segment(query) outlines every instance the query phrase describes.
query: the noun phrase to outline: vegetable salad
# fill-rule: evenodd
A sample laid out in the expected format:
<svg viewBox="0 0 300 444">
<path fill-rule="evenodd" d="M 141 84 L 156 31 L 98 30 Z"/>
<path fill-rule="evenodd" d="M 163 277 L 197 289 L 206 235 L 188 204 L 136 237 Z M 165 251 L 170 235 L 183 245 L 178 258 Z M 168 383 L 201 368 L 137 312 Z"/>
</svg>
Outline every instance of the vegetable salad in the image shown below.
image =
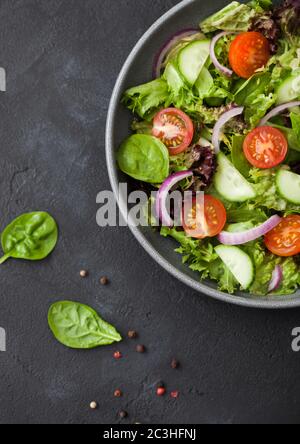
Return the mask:
<svg viewBox="0 0 300 444">
<path fill-rule="evenodd" d="M 270 0 L 254 0 L 247 4 L 234 1 L 200 23 L 200 27 L 182 30 L 170 39 L 159 52 L 154 62 L 153 79 L 149 83 L 131 88 L 124 93 L 123 103 L 134 115 L 132 126 L 133 134 L 123 142 L 118 152 L 119 168 L 144 188 L 158 189 L 155 206 L 162 236 L 175 238 L 179 245 L 176 251 L 182 255 L 183 262 L 200 275 L 201 279 L 210 279 L 216 281 L 220 290 L 230 293 L 242 290 L 258 296 L 292 294 L 300 287 L 300 35 L 300 0 L 287 0 L 280 6 L 274 6 Z M 181 192 L 189 190 L 194 197 L 187 205 L 184 200 L 182 211 L 188 217 L 183 217 L 180 226 L 176 226 L 166 204 L 169 193 L 176 188 Z M 198 199 L 199 191 L 204 192 L 204 198 Z M 198 210 L 202 210 L 203 217 L 198 217 Z"/>
</svg>

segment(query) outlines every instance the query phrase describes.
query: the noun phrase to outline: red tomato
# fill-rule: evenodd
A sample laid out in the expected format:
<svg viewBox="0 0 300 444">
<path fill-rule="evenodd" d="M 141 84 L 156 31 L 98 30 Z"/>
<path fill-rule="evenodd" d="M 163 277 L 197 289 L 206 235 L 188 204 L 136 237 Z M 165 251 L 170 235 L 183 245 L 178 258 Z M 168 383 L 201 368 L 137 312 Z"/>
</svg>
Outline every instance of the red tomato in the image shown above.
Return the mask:
<svg viewBox="0 0 300 444">
<path fill-rule="evenodd" d="M 237 36 L 233 41 L 230 47 L 229 58 L 230 64 L 235 73 L 240 77 L 248 79 L 259 69 L 266 65 L 270 58 L 270 45 L 267 39 L 259 32 L 246 32 Z"/>
<path fill-rule="evenodd" d="M 186 150 L 191 144 L 194 134 L 194 128 L 192 120 L 185 113 L 178 109 L 174 108 L 169 108 L 161 111 L 154 117 L 152 135 L 160 139 L 166 146 L 169 149 L 170 155 L 176 155 Z"/>
<path fill-rule="evenodd" d="M 192 204 L 184 208 L 183 215 L 183 227 L 187 235 L 194 238 L 203 239 L 207 237 L 213 237 L 219 234 L 223 229 L 226 223 L 227 217 L 226 211 L 223 204 L 217 199 L 209 195 L 205 195 L 203 200 L 200 198 L 193 200 Z M 204 204 L 204 212 L 203 209 L 203 202 Z"/>
<path fill-rule="evenodd" d="M 259 127 L 249 133 L 244 142 L 244 153 L 248 161 L 254 166 L 263 169 L 273 168 L 283 162 L 288 152 L 288 144 L 284 135 L 277 129 L 267 126 Z"/>
<path fill-rule="evenodd" d="M 284 257 L 288 257 L 296 255 L 300 253 L 300 216 L 296 215 L 292 215 L 283 219 L 282 222 L 265 236 L 265 243 L 267 248 L 274 254 L 278 256 Z"/>
</svg>

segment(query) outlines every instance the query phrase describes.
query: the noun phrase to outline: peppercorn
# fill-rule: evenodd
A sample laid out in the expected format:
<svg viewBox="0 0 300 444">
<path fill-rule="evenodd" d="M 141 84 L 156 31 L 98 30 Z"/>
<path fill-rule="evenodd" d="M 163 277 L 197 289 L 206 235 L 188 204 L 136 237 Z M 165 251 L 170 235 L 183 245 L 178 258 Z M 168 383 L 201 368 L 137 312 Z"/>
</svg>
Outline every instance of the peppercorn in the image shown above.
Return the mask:
<svg viewBox="0 0 300 444">
<path fill-rule="evenodd" d="M 114 354 L 114 358 L 117 359 L 117 360 L 122 358 L 122 355 L 120 351 L 116 351 Z"/>
<path fill-rule="evenodd" d="M 166 392 L 166 389 L 163 387 L 159 387 L 158 389 L 157 387 L 157 393 L 156 391 L 158 397 L 164 396 Z"/>
<path fill-rule="evenodd" d="M 107 277 L 105 276 L 103 276 L 100 280 L 101 285 L 105 286 L 108 285 L 109 281 Z"/>
<path fill-rule="evenodd" d="M 121 390 L 117 389 L 116 391 L 115 389 L 114 396 L 114 397 L 118 398 L 122 397 L 123 394 Z"/>
<path fill-rule="evenodd" d="M 88 277 L 88 273 L 89 274 L 87 270 L 81 270 L 80 273 L 80 277 L 84 278 Z"/>
<path fill-rule="evenodd" d="M 180 364 L 179 363 L 176 359 L 174 359 L 171 361 L 171 365 L 172 369 L 176 369 L 178 368 Z"/>
<path fill-rule="evenodd" d="M 97 402 L 93 401 L 90 403 L 90 408 L 93 410 L 97 409 L 98 405 Z"/>
<path fill-rule="evenodd" d="M 128 415 L 129 414 L 125 411 L 121 411 L 119 412 L 119 416 L 121 419 L 125 419 Z"/>
<path fill-rule="evenodd" d="M 145 353 L 146 350 L 144 345 L 139 344 L 136 348 L 136 351 L 139 353 Z"/>
<path fill-rule="evenodd" d="M 129 339 L 133 339 L 137 338 L 137 332 L 133 330 L 128 332 L 128 337 Z"/>
</svg>

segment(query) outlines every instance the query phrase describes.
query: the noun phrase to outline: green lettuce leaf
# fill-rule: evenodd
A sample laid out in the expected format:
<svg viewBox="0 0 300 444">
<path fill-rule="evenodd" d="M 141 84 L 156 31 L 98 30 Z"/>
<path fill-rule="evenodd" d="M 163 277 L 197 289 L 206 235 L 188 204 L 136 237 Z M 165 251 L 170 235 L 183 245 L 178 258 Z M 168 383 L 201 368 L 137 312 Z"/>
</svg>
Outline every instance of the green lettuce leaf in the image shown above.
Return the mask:
<svg viewBox="0 0 300 444">
<path fill-rule="evenodd" d="M 218 282 L 218 288 L 222 291 L 226 291 L 229 293 L 234 293 L 240 285 L 238 283 L 230 271 L 221 260 L 214 250 L 214 246 L 210 240 L 197 240 L 186 236 L 185 232 L 177 230 L 174 228 L 161 227 L 161 235 L 165 237 L 169 236 L 175 239 L 181 246 L 174 251 L 182 255 L 182 259 L 183 263 L 188 265 L 192 270 L 200 273 L 201 279 L 209 278 Z"/>
<path fill-rule="evenodd" d="M 251 25 L 251 20 L 256 15 L 256 11 L 246 4 L 242 4 L 236 1 L 234 1 L 221 10 L 200 23 L 200 28 L 204 33 L 208 33 L 213 32 L 217 30 L 232 31 L 236 31 L 240 32 L 244 31 L 248 31 Z"/>
<path fill-rule="evenodd" d="M 256 267 L 255 279 L 249 290 L 254 294 L 263 296 L 267 294 L 272 275 L 276 265 L 280 265 L 283 272 L 283 279 L 280 287 L 272 294 L 277 295 L 283 295 L 293 294 L 297 289 L 300 284 L 300 270 L 299 266 L 294 258 L 282 258 L 266 253 L 266 254 L 261 264 Z"/>
<path fill-rule="evenodd" d="M 132 112 L 136 114 L 143 119 L 149 120 L 153 117 L 154 113 L 158 111 L 160 107 L 167 107 L 171 104 L 169 91 L 167 82 L 163 79 L 157 79 L 146 84 L 131 88 L 126 91 L 123 97 L 122 101 Z"/>
</svg>

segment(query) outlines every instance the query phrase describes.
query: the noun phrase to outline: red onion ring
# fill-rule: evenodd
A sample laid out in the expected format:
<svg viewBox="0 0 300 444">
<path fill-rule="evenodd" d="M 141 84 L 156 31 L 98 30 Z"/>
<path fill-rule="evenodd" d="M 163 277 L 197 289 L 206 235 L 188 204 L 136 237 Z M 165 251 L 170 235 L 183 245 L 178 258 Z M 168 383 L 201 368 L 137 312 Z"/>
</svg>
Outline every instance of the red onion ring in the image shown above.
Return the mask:
<svg viewBox="0 0 300 444">
<path fill-rule="evenodd" d="M 242 245 L 251 241 L 253 241 L 265 235 L 270 231 L 276 227 L 283 220 L 277 214 L 269 219 L 263 224 L 255 228 L 242 232 L 236 233 L 232 233 L 224 231 L 219 234 L 218 239 L 222 244 L 227 245 L 232 245 L 236 246 L 238 245 Z"/>
<path fill-rule="evenodd" d="M 220 153 L 220 134 L 222 129 L 226 123 L 234 117 L 235 117 L 242 114 L 244 110 L 244 107 L 235 107 L 232 109 L 224 113 L 217 122 L 215 126 L 213 131 L 212 142 L 213 145 L 216 153 Z"/>
<path fill-rule="evenodd" d="M 283 279 L 283 271 L 281 266 L 277 265 L 274 270 L 272 276 L 268 289 L 269 293 L 274 291 L 278 289 Z"/>
<path fill-rule="evenodd" d="M 215 53 L 215 46 L 218 41 L 223 37 L 228 36 L 226 35 L 237 34 L 233 32 L 225 32 L 225 31 L 218 34 L 212 39 L 210 47 L 210 57 L 214 65 L 220 72 L 229 77 L 233 76 L 233 71 L 230 69 L 222 65 L 218 60 Z"/>
<path fill-rule="evenodd" d="M 162 65 L 167 55 L 174 46 L 181 40 L 187 37 L 189 37 L 200 32 L 200 29 L 191 28 L 190 29 L 186 29 L 178 32 L 171 37 L 163 46 L 160 50 L 155 58 L 153 68 L 153 75 L 154 79 L 158 78 L 162 75 L 161 74 Z"/>
<path fill-rule="evenodd" d="M 155 209 L 157 217 L 161 220 L 163 226 L 172 227 L 174 223 L 167 210 L 166 201 L 168 197 L 170 191 L 181 181 L 189 177 L 193 176 L 193 171 L 183 171 L 174 174 L 168 177 L 162 185 L 157 193 L 156 200 Z"/>
<path fill-rule="evenodd" d="M 260 126 L 265 126 L 270 119 L 276 116 L 287 109 L 295 107 L 300 106 L 300 101 L 295 101 L 284 104 L 283 104 L 275 108 L 264 117 L 261 121 L 259 125 Z"/>
</svg>

